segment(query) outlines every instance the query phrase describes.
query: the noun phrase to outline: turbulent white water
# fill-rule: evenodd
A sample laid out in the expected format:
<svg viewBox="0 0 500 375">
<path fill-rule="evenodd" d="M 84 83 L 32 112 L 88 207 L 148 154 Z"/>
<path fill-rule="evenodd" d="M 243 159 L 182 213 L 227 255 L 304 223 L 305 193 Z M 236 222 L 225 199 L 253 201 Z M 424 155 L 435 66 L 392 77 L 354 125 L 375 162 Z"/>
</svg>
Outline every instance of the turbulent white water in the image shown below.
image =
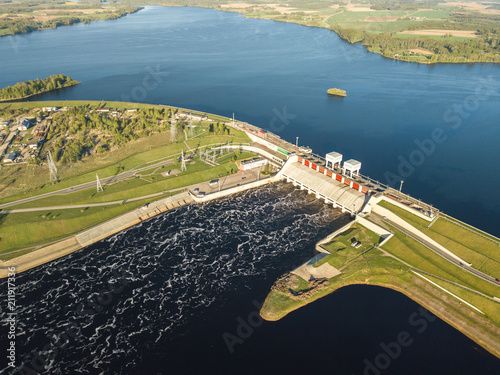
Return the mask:
<svg viewBox="0 0 500 375">
<path fill-rule="evenodd" d="M 270 286 L 274 279 L 313 254 L 313 245 L 321 237 L 345 223 L 348 217 L 288 185 L 277 184 L 205 205 L 190 205 L 166 213 L 65 258 L 18 276 L 17 307 L 18 325 L 18 366 L 24 365 L 41 373 L 57 374 L 126 372 L 138 364 L 148 347 L 170 341 L 185 333 L 189 325 L 201 319 L 210 320 L 210 314 L 223 306 L 226 301 L 246 291 L 263 280 Z"/>
</svg>

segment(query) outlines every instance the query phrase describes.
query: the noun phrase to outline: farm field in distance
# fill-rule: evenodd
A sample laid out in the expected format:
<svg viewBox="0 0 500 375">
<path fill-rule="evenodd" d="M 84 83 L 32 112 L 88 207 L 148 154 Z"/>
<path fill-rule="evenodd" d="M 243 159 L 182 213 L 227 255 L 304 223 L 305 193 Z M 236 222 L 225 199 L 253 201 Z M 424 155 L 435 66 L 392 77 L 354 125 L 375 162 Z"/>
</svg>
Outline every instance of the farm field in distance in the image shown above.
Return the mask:
<svg viewBox="0 0 500 375">
<path fill-rule="evenodd" d="M 221 10 L 240 13 L 248 17 L 274 20 L 330 29 L 350 43 L 362 43 L 369 51 L 381 54 L 385 57 L 405 61 L 423 63 L 452 62 L 456 63 L 479 62 L 500 62 L 500 48 L 498 42 L 500 38 L 500 2 L 496 0 L 487 3 L 473 2 L 463 3 L 438 0 L 427 1 L 419 0 L 405 2 L 372 0 L 352 2 L 346 0 L 318 1 L 292 1 L 285 4 L 263 1 L 221 1 L 216 4 L 207 0 L 197 0 L 189 5 L 215 8 Z M 182 0 L 149 0 L 148 4 L 175 6 L 185 6 Z"/>
</svg>

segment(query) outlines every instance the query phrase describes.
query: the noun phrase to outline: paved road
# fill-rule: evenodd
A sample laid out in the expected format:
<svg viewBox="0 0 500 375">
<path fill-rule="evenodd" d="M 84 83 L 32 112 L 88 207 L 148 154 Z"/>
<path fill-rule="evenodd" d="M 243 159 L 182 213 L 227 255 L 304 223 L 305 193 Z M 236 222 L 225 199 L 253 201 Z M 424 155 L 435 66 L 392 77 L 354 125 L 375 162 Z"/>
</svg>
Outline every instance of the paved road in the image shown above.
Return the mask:
<svg viewBox="0 0 500 375">
<path fill-rule="evenodd" d="M 256 181 L 258 177 L 256 170 L 250 170 L 217 179 L 217 183 L 210 185 L 209 181 L 195 184 L 182 188 L 178 188 L 133 198 L 108 202 L 68 205 L 41 207 L 27 208 L 7 210 L 0 210 L 0 214 L 20 213 L 46 211 L 81 208 L 96 207 L 113 205 L 145 199 L 152 198 L 176 191 L 187 190 L 193 191 L 196 188 L 207 194 L 218 191 L 220 182 L 220 189 L 225 189 L 239 185 L 242 185 L 251 182 Z"/>
<path fill-rule="evenodd" d="M 59 190 L 11 202 L 0 205 L 0 209 L 6 208 L 12 206 L 30 202 L 41 199 L 57 195 L 64 195 L 76 192 L 87 189 L 96 187 L 96 181 L 89 182 Z M 119 182 L 131 178 L 135 174 L 139 172 L 153 168 L 159 167 L 173 163 L 173 159 L 168 159 L 170 160 L 163 161 L 150 165 L 145 166 L 141 168 L 133 169 L 126 171 L 116 175 L 100 179 L 102 185 L 106 185 L 104 184 Z M 85 207 L 89 205 L 84 205 Z"/>
<path fill-rule="evenodd" d="M 466 264 L 461 263 L 443 251 L 419 237 L 408 231 L 404 228 L 397 224 L 386 218 L 382 218 L 382 220 L 388 223 L 412 238 L 423 245 L 450 262 L 460 267 L 466 271 L 482 279 L 498 286 L 500 286 L 500 284 L 496 282 L 494 278 L 479 271 L 473 268 Z"/>
<path fill-rule="evenodd" d="M 102 178 L 100 180 L 102 185 L 122 181 L 132 177 L 136 173 L 153 168 L 159 167 L 173 163 L 174 157 L 180 157 L 180 153 L 167 156 L 162 159 L 171 158 L 169 159 L 160 161 L 154 164 L 149 164 L 145 163 L 137 166 L 129 170 L 113 176 Z M 4 204 L 0 204 L 0 209 L 34 201 L 36 200 L 58 195 L 64 195 L 87 189 L 96 187 L 96 180 L 55 191 L 22 199 Z M 204 145 L 203 147 L 219 146 L 220 143 Z"/>
</svg>

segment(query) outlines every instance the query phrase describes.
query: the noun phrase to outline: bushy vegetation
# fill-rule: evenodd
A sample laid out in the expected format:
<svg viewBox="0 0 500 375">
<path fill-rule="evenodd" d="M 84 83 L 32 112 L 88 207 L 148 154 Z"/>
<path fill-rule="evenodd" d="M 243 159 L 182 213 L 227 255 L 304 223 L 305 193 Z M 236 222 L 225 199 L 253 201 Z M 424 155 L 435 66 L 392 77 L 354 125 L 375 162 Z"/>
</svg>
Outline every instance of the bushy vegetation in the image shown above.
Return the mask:
<svg viewBox="0 0 500 375">
<path fill-rule="evenodd" d="M 23 98 L 42 93 L 78 84 L 79 82 L 74 80 L 69 77 L 59 74 L 60 75 L 55 75 L 42 79 L 37 79 L 25 82 L 20 82 L 12 86 L 10 86 L 0 89 L 0 100 L 7 100 Z"/>
<path fill-rule="evenodd" d="M 339 89 L 335 88 L 330 88 L 332 89 L 328 89 L 327 94 L 329 95 L 336 96 L 340 96 L 345 97 L 346 95 L 346 91 L 344 90 Z"/>
<path fill-rule="evenodd" d="M 99 111 L 99 105 L 86 105 L 69 107 L 56 112 L 44 112 L 40 110 L 32 112 L 21 109 L 8 109 L 0 110 L 0 118 L 6 118 L 43 116 L 46 120 L 49 129 L 44 150 L 50 151 L 56 163 L 65 164 L 80 160 L 86 156 L 103 153 L 124 146 L 129 142 L 167 131 L 170 132 L 172 126 L 176 127 L 176 133 L 179 140 L 183 138 L 184 130 L 188 129 L 188 122 L 182 117 L 177 117 L 178 109 L 164 108 L 144 108 L 129 112 L 106 107 L 106 111 Z M 231 135 L 232 130 L 223 123 L 214 121 L 208 124 L 196 123 L 199 127 L 206 127 L 207 135 L 220 136 Z"/>
</svg>

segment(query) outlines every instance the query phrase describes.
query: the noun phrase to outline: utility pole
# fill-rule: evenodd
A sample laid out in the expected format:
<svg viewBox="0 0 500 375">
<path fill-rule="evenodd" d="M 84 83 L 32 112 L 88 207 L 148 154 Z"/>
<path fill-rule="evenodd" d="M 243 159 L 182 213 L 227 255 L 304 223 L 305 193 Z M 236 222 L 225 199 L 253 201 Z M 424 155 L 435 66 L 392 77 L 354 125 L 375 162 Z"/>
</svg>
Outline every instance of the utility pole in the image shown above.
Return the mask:
<svg viewBox="0 0 500 375">
<path fill-rule="evenodd" d="M 98 192 L 103 192 L 103 188 L 101 184 L 100 180 L 96 172 L 97 191 Z"/>
<path fill-rule="evenodd" d="M 186 171 L 187 169 L 185 162 L 185 159 L 184 152 L 182 149 L 181 158 L 181 171 Z"/>
<path fill-rule="evenodd" d="M 401 180 L 399 191 L 399 193 L 401 193 L 403 184 L 404 182 L 405 181 Z"/>
</svg>

